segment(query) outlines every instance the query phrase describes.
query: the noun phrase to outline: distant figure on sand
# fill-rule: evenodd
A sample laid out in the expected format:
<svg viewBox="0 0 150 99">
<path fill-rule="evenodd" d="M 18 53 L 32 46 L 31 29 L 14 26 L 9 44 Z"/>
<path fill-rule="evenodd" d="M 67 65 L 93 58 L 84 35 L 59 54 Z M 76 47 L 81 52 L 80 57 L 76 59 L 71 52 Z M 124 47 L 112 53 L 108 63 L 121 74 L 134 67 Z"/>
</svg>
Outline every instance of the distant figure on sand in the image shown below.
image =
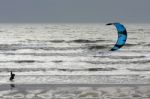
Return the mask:
<svg viewBox="0 0 150 99">
<path fill-rule="evenodd" d="M 13 80 L 15 76 L 16 75 L 12 73 L 12 72 L 11 70 L 10 81 L 14 81 Z"/>
</svg>

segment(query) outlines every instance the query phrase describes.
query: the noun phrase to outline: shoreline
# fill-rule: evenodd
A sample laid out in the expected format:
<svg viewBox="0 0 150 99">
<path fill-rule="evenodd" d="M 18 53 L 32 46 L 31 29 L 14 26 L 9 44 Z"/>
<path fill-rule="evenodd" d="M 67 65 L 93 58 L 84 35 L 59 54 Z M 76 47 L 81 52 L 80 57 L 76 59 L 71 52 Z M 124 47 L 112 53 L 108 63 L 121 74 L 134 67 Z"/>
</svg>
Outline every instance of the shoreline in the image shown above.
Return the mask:
<svg viewBox="0 0 150 99">
<path fill-rule="evenodd" d="M 13 85 L 24 86 L 43 86 L 58 87 L 119 87 L 117 86 L 122 87 L 129 87 L 144 86 L 150 86 L 150 84 L 19 84 L 11 83 L 9 84 L 0 84 L 0 89 L 2 85 L 3 86 L 7 86 L 13 84 Z"/>
<path fill-rule="evenodd" d="M 1 82 L 0 80 L 0 84 L 12 84 L 10 83 L 17 84 L 150 84 L 150 76 L 148 75 L 87 75 L 89 76 L 85 75 L 55 75 L 51 76 L 45 75 L 46 76 L 40 75 L 25 76 L 23 75 L 16 75 L 16 76 L 13 82 L 10 82 L 9 80 L 9 76 L 0 76 Z"/>
</svg>

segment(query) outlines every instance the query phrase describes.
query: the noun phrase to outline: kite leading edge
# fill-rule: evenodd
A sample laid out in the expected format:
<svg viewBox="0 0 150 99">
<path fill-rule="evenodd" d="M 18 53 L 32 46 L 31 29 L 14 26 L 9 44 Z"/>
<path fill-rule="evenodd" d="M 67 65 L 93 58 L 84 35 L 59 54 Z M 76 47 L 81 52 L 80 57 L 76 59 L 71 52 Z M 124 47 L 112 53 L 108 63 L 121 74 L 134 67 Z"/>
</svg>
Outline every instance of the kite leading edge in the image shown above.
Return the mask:
<svg viewBox="0 0 150 99">
<path fill-rule="evenodd" d="M 124 46 L 127 39 L 127 33 L 126 29 L 122 24 L 118 23 L 109 23 L 105 25 L 114 25 L 116 28 L 118 32 L 118 38 L 116 43 L 112 49 L 109 51 L 114 51 L 119 49 L 123 46 Z"/>
</svg>

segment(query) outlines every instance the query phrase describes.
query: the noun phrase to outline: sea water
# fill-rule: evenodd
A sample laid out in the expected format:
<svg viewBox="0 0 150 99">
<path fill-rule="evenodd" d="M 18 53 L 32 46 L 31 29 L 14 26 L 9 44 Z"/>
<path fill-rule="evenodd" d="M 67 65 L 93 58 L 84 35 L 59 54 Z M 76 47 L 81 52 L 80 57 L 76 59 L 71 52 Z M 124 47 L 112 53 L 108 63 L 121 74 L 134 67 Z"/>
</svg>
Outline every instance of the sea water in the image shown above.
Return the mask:
<svg viewBox="0 0 150 99">
<path fill-rule="evenodd" d="M 117 40 L 118 35 L 116 30 L 114 26 L 107 26 L 104 24 L 1 24 L 0 27 L 0 98 L 3 99 L 150 99 L 150 90 L 149 86 L 150 78 L 150 38 L 149 40 L 150 32 L 150 24 L 124 24 L 128 32 L 128 38 L 126 44 L 122 48 L 117 51 L 112 52 L 108 51 L 113 47 Z M 14 81 L 13 82 L 9 82 L 10 72 L 11 71 L 16 74 Z"/>
<path fill-rule="evenodd" d="M 112 78 L 114 80 L 119 79 L 117 83 L 125 77 L 130 79 L 133 82 L 140 77 L 140 83 L 144 83 L 148 80 L 142 82 L 141 80 L 144 76 L 144 78 L 149 79 L 150 69 L 149 65 L 150 65 L 150 28 L 150 24 L 124 24 L 127 30 L 128 34 L 128 38 L 125 46 L 118 50 L 113 52 L 108 51 L 113 47 L 117 40 L 118 35 L 116 30 L 114 26 L 107 26 L 104 24 L 1 24 L 0 27 L 0 73 L 1 83 L 9 82 L 8 81 L 11 70 L 17 75 L 15 82 L 26 83 L 30 82 L 37 83 L 43 81 L 42 83 L 46 82 L 49 83 L 62 82 L 66 83 L 67 81 L 77 83 L 101 83 L 99 80 L 105 81 L 103 83 L 112 82 L 108 80 Z M 98 76 L 100 75 L 105 75 L 102 77 Z M 122 84 L 126 79 L 121 82 Z M 91 80 L 95 78 L 97 80 Z M 117 75 L 117 77 L 113 77 Z"/>
</svg>

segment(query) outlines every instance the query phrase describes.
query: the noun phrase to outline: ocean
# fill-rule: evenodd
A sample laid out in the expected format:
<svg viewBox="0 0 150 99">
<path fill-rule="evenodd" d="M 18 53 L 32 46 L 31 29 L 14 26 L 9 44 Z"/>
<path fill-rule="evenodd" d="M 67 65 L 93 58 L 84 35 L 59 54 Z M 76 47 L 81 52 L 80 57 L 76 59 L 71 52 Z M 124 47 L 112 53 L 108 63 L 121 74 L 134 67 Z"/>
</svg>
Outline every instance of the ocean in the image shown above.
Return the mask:
<svg viewBox="0 0 150 99">
<path fill-rule="evenodd" d="M 0 27 L 0 84 L 38 84 L 149 84 L 150 80 L 150 42 L 150 24 L 124 24 L 127 30 L 128 34 L 128 38 L 125 46 L 117 51 L 108 51 L 113 47 L 117 40 L 118 35 L 115 26 L 107 26 L 104 24 L 1 24 Z M 10 72 L 11 70 L 16 74 L 14 82 L 9 82 Z"/>
</svg>

